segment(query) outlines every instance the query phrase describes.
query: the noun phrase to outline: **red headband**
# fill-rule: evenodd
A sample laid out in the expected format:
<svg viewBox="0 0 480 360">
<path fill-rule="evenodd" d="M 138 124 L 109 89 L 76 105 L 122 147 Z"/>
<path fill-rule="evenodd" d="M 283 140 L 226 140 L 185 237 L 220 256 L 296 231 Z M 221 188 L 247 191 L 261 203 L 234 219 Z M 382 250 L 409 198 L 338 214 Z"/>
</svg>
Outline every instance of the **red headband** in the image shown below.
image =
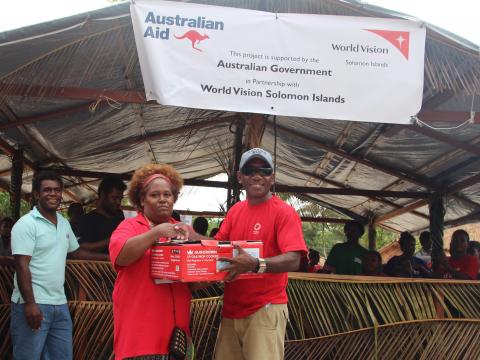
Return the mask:
<svg viewBox="0 0 480 360">
<path fill-rule="evenodd" d="M 142 185 L 142 189 L 144 190 L 148 185 L 150 183 L 154 180 L 158 178 L 160 178 L 166 181 L 171 185 L 173 185 L 170 179 L 166 176 L 162 174 L 156 173 L 154 173 L 146 178 L 144 181 Z"/>
</svg>

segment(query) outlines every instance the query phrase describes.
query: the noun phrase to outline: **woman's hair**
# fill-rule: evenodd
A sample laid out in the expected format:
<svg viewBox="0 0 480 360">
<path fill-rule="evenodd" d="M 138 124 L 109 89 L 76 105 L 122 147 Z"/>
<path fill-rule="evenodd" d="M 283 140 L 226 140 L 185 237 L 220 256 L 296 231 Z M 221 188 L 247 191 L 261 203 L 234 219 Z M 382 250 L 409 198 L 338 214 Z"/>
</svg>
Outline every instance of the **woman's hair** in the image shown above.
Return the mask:
<svg viewBox="0 0 480 360">
<path fill-rule="evenodd" d="M 141 199 L 144 194 L 144 181 L 150 176 L 154 174 L 161 174 L 169 178 L 172 186 L 172 191 L 176 202 L 180 191 L 183 185 L 183 179 L 179 173 L 172 166 L 165 164 L 147 164 L 136 170 L 132 177 L 128 192 L 128 196 L 131 203 L 134 206 L 138 209 L 141 209 Z"/>
</svg>

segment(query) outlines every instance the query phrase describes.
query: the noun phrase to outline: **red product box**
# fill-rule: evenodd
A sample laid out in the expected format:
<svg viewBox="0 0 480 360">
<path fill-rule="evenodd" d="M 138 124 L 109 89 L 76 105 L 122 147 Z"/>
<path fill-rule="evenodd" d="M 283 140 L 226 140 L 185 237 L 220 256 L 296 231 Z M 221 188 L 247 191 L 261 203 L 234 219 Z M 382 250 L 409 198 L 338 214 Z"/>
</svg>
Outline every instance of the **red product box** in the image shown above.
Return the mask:
<svg viewBox="0 0 480 360">
<path fill-rule="evenodd" d="M 152 246 L 151 253 L 151 275 L 156 284 L 175 281 L 186 282 L 211 281 L 222 281 L 228 273 L 222 270 L 229 263 L 217 260 L 222 257 L 230 258 L 237 255 L 237 251 L 233 245 L 239 245 L 252 256 L 258 258 L 263 258 L 263 243 L 259 241 L 231 241 L 202 240 L 194 242 L 187 241 L 182 243 L 168 242 L 157 242 Z M 241 274 L 237 279 L 242 279 L 262 276 L 261 274 L 251 273 Z"/>
</svg>

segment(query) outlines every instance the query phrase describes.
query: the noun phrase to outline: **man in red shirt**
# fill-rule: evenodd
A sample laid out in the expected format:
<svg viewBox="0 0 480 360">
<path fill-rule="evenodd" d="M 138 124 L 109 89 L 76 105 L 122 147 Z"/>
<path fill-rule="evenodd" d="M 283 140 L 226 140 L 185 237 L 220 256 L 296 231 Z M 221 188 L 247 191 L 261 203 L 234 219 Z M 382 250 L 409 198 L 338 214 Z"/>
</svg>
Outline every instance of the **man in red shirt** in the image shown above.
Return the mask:
<svg viewBox="0 0 480 360">
<path fill-rule="evenodd" d="M 234 360 L 283 359 L 285 333 L 288 314 L 286 289 L 288 278 L 287 272 L 298 270 L 302 253 L 305 254 L 307 249 L 303 237 L 300 218 L 293 208 L 274 195 L 270 189 L 274 182 L 273 163 L 270 153 L 262 149 L 257 148 L 244 152 L 239 165 L 238 180 L 245 190 L 247 199 L 234 205 L 228 213 L 215 239 L 220 240 L 261 240 L 264 245 L 264 259 L 254 258 L 241 248 L 237 248 L 238 256 L 231 259 L 220 259 L 230 262 L 226 269 L 230 272 L 225 279 L 223 317 L 214 354 L 217 360 L 230 359 Z M 263 277 L 244 280 L 235 280 L 238 275 L 250 271 L 260 273 L 264 273 Z"/>
<path fill-rule="evenodd" d="M 472 280 L 476 279 L 479 269 L 479 260 L 474 256 L 467 254 L 469 239 L 468 233 L 464 230 L 460 229 L 455 231 L 452 235 L 450 246 L 451 257 L 446 261 L 441 259 L 441 262 L 446 272 L 450 274 L 455 279 Z"/>
</svg>

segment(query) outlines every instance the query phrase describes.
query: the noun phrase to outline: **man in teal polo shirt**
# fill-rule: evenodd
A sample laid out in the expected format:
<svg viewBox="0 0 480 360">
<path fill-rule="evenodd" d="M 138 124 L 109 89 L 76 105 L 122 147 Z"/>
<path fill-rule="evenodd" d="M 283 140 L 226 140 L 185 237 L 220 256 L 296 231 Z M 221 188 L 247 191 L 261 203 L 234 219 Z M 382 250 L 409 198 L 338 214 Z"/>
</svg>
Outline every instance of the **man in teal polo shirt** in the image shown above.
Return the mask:
<svg viewBox="0 0 480 360">
<path fill-rule="evenodd" d="M 62 179 L 55 172 L 43 171 L 33 178 L 32 189 L 37 205 L 17 222 L 12 229 L 12 250 L 15 266 L 14 290 L 11 299 L 11 331 L 14 359 L 72 359 L 72 324 L 64 291 L 66 255 L 73 258 L 100 260 L 109 260 L 107 255 L 95 254 L 79 249 L 79 245 L 68 221 L 56 211 L 61 203 L 63 186 Z"/>
</svg>

